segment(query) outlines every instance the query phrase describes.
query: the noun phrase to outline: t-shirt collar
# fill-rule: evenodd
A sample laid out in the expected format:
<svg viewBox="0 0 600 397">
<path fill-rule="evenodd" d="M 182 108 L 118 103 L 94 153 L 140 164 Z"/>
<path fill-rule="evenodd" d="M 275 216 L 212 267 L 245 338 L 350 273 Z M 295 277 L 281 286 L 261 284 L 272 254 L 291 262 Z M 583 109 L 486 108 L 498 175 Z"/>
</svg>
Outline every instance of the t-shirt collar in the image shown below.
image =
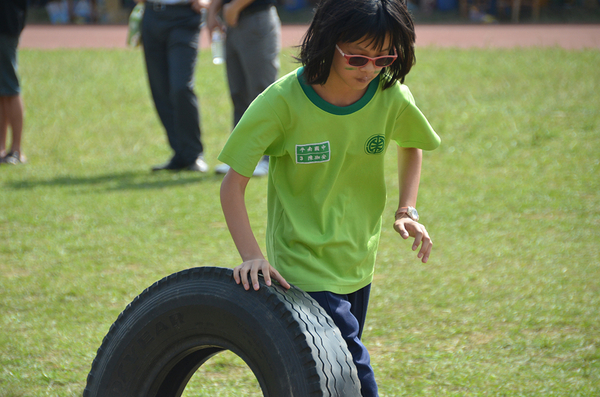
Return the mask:
<svg viewBox="0 0 600 397">
<path fill-rule="evenodd" d="M 318 95 L 311 85 L 306 82 L 304 74 L 304 68 L 303 66 L 298 69 L 296 74 L 299 82 L 305 94 L 312 103 L 321 109 L 329 113 L 337 115 L 345 115 L 353 113 L 363 108 L 374 96 L 379 86 L 380 74 L 370 82 L 366 92 L 358 101 L 348 106 L 340 107 L 332 104 L 326 101 Z"/>
</svg>

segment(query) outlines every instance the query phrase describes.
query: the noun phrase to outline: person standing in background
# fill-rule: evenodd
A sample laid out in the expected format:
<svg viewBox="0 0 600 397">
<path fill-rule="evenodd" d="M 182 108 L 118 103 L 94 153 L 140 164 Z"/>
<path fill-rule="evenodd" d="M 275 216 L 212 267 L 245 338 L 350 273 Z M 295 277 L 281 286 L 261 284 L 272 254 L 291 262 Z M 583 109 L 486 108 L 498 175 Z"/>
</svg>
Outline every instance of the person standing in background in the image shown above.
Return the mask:
<svg viewBox="0 0 600 397">
<path fill-rule="evenodd" d="M 207 26 L 210 33 L 215 29 L 225 30 L 216 15 L 221 11 L 226 25 L 225 59 L 230 94 L 233 105 L 233 126 L 235 127 L 250 104 L 255 98 L 277 79 L 279 70 L 279 55 L 281 48 L 281 23 L 275 6 L 276 0 L 212 0 L 209 9 L 207 21 Z M 268 156 L 264 156 L 257 165 L 253 175 L 258 176 L 268 175 Z M 216 167 L 215 172 L 225 174 L 230 169 L 226 163 Z"/>
<path fill-rule="evenodd" d="M 175 171 L 184 170 L 202 172 L 208 172 L 208 166 L 204 159 L 201 139 L 200 118 L 198 101 L 194 91 L 194 75 L 199 45 L 199 37 L 202 19 L 201 11 L 209 5 L 202 0 L 147 0 L 141 28 L 144 53 L 149 83 L 156 110 L 165 129 L 169 143 L 174 152 L 173 157 L 166 163 L 153 167 L 152 171 L 169 170 Z"/>
<path fill-rule="evenodd" d="M 0 163 L 15 165 L 25 163 L 26 159 L 22 152 L 21 147 L 24 113 L 24 108 L 20 92 L 20 86 L 17 73 L 17 49 L 21 33 L 25 25 L 27 12 L 27 0 L 1 0 L 0 5 Z M 6 147 L 6 142 L 9 126 L 12 132 L 11 150 L 7 154 Z"/>
</svg>

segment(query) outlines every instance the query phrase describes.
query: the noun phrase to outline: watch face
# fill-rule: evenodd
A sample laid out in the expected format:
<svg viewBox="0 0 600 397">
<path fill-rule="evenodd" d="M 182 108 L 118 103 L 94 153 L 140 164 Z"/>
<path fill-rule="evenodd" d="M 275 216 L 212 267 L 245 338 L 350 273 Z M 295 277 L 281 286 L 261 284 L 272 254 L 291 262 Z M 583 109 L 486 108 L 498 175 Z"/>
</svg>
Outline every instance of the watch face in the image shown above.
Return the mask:
<svg viewBox="0 0 600 397">
<path fill-rule="evenodd" d="M 410 218 L 416 221 L 418 221 L 419 220 L 419 216 L 417 211 L 415 208 L 411 207 L 409 207 L 407 213 Z"/>
</svg>

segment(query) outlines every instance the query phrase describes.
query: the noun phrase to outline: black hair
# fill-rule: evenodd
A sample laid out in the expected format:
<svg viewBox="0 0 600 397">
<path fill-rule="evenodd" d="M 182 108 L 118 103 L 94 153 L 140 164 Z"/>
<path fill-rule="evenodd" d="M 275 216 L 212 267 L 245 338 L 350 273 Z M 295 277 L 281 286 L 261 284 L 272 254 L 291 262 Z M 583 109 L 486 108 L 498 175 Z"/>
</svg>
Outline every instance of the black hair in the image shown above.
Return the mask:
<svg viewBox="0 0 600 397">
<path fill-rule="evenodd" d="M 309 84 L 324 84 L 329 76 L 335 50 L 335 45 L 339 42 L 355 42 L 365 38 L 377 49 L 381 50 L 388 35 L 399 58 L 390 66 L 385 68 L 381 73 L 383 89 L 389 88 L 399 80 L 402 84 L 415 62 L 414 44 L 415 40 L 414 25 L 406 5 L 406 0 L 320 0 L 316 7 L 313 19 L 300 47 L 299 61 L 303 64 L 305 78 Z"/>
</svg>

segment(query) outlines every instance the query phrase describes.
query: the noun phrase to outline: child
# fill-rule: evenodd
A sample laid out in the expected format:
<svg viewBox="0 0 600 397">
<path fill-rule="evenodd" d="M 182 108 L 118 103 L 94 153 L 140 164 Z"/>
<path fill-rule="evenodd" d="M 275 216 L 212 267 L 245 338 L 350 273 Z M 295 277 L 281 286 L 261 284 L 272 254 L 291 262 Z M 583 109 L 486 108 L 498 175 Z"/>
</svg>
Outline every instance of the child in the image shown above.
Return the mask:
<svg viewBox="0 0 600 397">
<path fill-rule="evenodd" d="M 221 185 L 221 203 L 230 232 L 244 262 L 233 270 L 235 281 L 249 291 L 249 277 L 254 290 L 259 288 L 257 273 L 261 271 L 268 286 L 273 278 L 286 288 L 292 283 L 306 291 L 322 305 L 342 332 L 357 368 L 363 396 L 377 396 L 377 387 L 367 350 L 361 342 L 386 198 L 384 175 L 384 153 L 392 141 L 397 142 L 400 194 L 394 229 L 404 238 L 414 237 L 412 248 L 423 262 L 427 262 L 433 244 L 424 226 L 417 222 L 416 205 L 423 149 L 432 150 L 439 145 L 440 139 L 417 107 L 408 88 L 401 84 L 414 63 L 414 27 L 405 3 L 401 0 L 321 0 L 302 44 L 299 59 L 303 66 L 274 83 L 253 102 L 232 133 L 218 159 L 231 166 Z M 268 179 L 267 262 L 251 230 L 244 200 L 245 189 L 258 160 L 265 154 L 271 156 Z"/>
</svg>

